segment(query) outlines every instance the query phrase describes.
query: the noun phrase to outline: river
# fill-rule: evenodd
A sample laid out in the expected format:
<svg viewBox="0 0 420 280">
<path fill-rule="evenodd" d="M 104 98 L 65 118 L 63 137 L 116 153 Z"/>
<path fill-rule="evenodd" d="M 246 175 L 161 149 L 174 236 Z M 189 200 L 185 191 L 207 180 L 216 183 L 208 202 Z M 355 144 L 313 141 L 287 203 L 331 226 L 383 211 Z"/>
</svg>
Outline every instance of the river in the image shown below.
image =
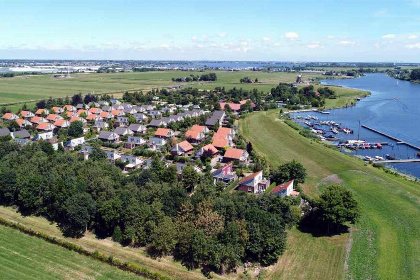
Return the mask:
<svg viewBox="0 0 420 280">
<path fill-rule="evenodd" d="M 340 127 L 347 127 L 354 131 L 354 134 L 345 134 L 341 131 L 336 137 L 341 139 L 341 141 L 350 140 L 357 140 L 360 132 L 359 140 L 365 140 L 369 143 L 387 143 L 390 145 L 384 145 L 382 149 L 361 149 L 354 151 L 343 149 L 343 152 L 347 152 L 355 155 L 376 157 L 375 156 L 385 157 L 389 155 L 398 159 L 404 159 L 417 158 L 417 153 L 420 151 L 403 144 L 399 144 L 395 141 L 359 126 L 359 119 L 362 126 L 365 125 L 392 136 L 410 144 L 420 147 L 420 85 L 404 81 L 399 81 L 384 74 L 368 74 L 360 78 L 350 79 L 346 79 L 324 80 L 320 83 L 370 91 L 371 95 L 358 101 L 356 105 L 352 107 L 330 110 L 330 114 L 310 113 L 303 113 L 293 114 L 303 116 L 312 115 L 318 117 L 319 121 L 324 120 L 330 120 L 340 123 Z M 420 178 L 420 163 L 403 163 L 399 164 L 388 164 L 392 167 L 401 172 Z M 298 122 L 303 125 L 304 119 Z"/>
</svg>

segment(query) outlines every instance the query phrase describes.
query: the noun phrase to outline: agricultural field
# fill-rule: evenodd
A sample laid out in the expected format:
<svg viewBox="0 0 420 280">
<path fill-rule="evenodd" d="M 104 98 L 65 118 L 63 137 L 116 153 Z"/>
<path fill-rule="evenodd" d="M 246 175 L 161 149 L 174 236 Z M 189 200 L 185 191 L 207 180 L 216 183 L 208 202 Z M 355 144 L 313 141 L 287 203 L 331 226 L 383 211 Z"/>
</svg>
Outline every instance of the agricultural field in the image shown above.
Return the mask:
<svg viewBox="0 0 420 280">
<path fill-rule="evenodd" d="M 309 179 L 302 186 L 306 194 L 316 197 L 325 186 L 332 183 L 341 183 L 352 191 L 360 204 L 362 216 L 359 222 L 351 229 L 351 233 L 330 237 L 316 237 L 294 229 L 289 232 L 288 248 L 277 264 L 270 269 L 269 278 L 274 279 L 414 279 L 420 279 L 420 238 L 418 234 L 420 230 L 420 185 L 386 173 L 371 166 L 365 166 L 362 161 L 303 137 L 299 133 L 277 118 L 278 110 L 266 112 L 255 112 L 240 123 L 240 130 L 247 140 L 252 142 L 254 148 L 274 166 L 296 159 L 306 167 Z"/>
<path fill-rule="evenodd" d="M 196 87 L 202 89 L 213 89 L 218 86 L 228 88 L 239 87 L 250 90 L 256 88 L 260 90 L 268 91 L 280 82 L 294 82 L 298 73 L 274 73 L 243 71 L 239 72 L 216 71 L 218 79 L 216 82 L 172 82 L 171 78 L 185 77 L 191 74 L 198 75 L 210 72 L 164 71 L 154 72 L 108 73 L 94 74 L 72 74 L 70 78 L 56 78 L 52 75 L 28 76 L 21 76 L 10 78 L 0 78 L 0 104 L 6 104 L 18 102 L 28 102 L 53 97 L 53 98 L 70 96 L 79 92 L 83 94 L 92 93 L 113 93 L 118 94 L 126 91 L 145 90 L 149 90 L 153 88 L 160 88 L 177 85 Z M 241 84 L 239 80 L 247 76 L 253 79 L 258 78 L 260 82 L 251 84 Z M 303 74 L 303 79 L 313 78 L 320 75 L 314 74 Z"/>
<path fill-rule="evenodd" d="M 16 280 L 35 279 L 104 279 L 126 280 L 144 279 L 136 275 L 129 273 L 79 254 L 49 243 L 36 237 L 29 236 L 22 233 L 15 229 L 0 225 L 0 279 Z"/>
<path fill-rule="evenodd" d="M 174 262 L 171 257 L 157 259 L 153 259 L 146 254 L 144 248 L 138 248 L 124 247 L 117 243 L 109 239 L 98 239 L 92 232 L 86 232 L 85 236 L 78 239 L 68 238 L 64 237 L 56 225 L 41 217 L 29 216 L 23 216 L 14 209 L 9 207 L 0 206 L 0 217 L 10 221 L 17 222 L 27 227 L 37 231 L 42 232 L 55 237 L 65 239 L 70 242 L 81 246 L 86 249 L 93 251 L 96 250 L 106 255 L 111 255 L 122 261 L 128 261 L 142 267 L 146 268 L 152 272 L 156 272 L 176 280 L 185 280 L 206 279 L 202 273 L 198 270 L 189 271 L 178 262 Z M 56 245 L 51 244 L 41 240 L 45 247 L 45 251 L 38 251 L 39 254 L 48 254 L 47 252 L 54 249 L 59 251 L 63 250 L 68 251 Z M 21 244 L 19 240 L 10 239 L 10 246 L 16 246 Z M 214 274 L 214 279 L 233 279 L 235 276 L 220 277 Z M 2 229 L 5 226 L 0 226 L 0 248 L 3 242 Z M 5 228 L 8 230 L 24 236 L 20 238 L 25 239 L 26 236 L 14 229 Z M 117 269 L 104 264 L 104 271 Z M 19 252 L 23 258 L 28 258 L 28 252 Z M 102 271 L 102 263 L 97 262 L 98 271 Z M 54 258 L 48 262 L 54 264 Z M 1 277 L 1 270 L 0 273 L 0 279 L 8 279 Z M 31 240 L 35 237 L 26 237 Z M 9 273 L 13 276 L 13 270 Z M 78 254 L 73 252 L 68 252 L 72 254 Z M 143 278 L 134 278 L 138 280 Z"/>
<path fill-rule="evenodd" d="M 185 77 L 191 74 L 198 75 L 204 72 L 170 71 L 160 72 L 150 72 L 103 74 L 73 74 L 71 78 L 54 78 L 53 75 L 31 76 L 22 76 L 11 78 L 0 78 L 0 106 L 3 104 L 8 104 L 6 107 L 13 112 L 18 113 L 25 103 L 29 109 L 35 108 L 35 101 L 51 97 L 55 98 L 69 96 L 80 92 L 84 94 L 91 93 L 107 93 L 114 94 L 115 97 L 119 97 L 123 92 L 141 90 L 147 91 L 153 88 L 161 88 L 169 86 L 179 85 L 204 89 L 211 90 L 217 87 L 224 87 L 230 89 L 235 87 L 250 90 L 256 88 L 261 91 L 268 92 L 280 82 L 290 83 L 295 81 L 297 73 L 274 73 L 245 71 L 237 72 L 217 71 L 218 80 L 215 82 L 192 82 L 188 83 L 184 82 L 178 83 L 171 80 L 172 78 L 181 77 Z M 330 108 L 344 106 L 351 103 L 355 98 L 368 94 L 362 91 L 334 86 L 328 86 L 337 92 L 339 98 L 335 99 L 328 99 L 325 107 Z M 253 79 L 258 78 L 260 83 L 254 83 L 248 84 L 239 82 L 239 80 L 247 75 Z M 312 74 L 306 73 L 302 75 L 304 80 L 320 76 L 316 74 Z"/>
</svg>

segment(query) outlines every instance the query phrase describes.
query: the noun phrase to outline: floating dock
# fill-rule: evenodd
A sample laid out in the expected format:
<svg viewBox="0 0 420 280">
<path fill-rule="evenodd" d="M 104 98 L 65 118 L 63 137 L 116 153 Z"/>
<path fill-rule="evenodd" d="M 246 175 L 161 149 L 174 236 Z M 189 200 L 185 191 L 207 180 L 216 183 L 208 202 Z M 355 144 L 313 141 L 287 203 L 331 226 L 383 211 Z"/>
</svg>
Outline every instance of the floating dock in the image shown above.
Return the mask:
<svg viewBox="0 0 420 280">
<path fill-rule="evenodd" d="M 419 150 L 420 152 L 420 147 L 414 145 L 406 142 L 390 135 L 377 130 L 373 128 L 369 127 L 365 125 L 360 125 L 364 128 L 379 134 L 391 139 L 397 142 L 397 144 L 403 144 L 415 149 Z"/>
</svg>

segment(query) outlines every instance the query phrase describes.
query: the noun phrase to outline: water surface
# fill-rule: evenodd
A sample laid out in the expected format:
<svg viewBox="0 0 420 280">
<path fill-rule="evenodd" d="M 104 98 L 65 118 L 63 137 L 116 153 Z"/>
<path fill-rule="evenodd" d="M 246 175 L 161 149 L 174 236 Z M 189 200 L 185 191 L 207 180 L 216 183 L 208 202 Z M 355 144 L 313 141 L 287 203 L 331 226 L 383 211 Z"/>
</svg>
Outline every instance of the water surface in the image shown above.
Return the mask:
<svg viewBox="0 0 420 280">
<path fill-rule="evenodd" d="M 323 80 L 321 83 L 370 91 L 371 95 L 357 102 L 356 106 L 346 108 L 331 110 L 329 115 L 325 115 L 318 113 L 305 113 L 293 114 L 302 116 L 311 115 L 317 116 L 321 120 L 332 120 L 340 123 L 340 127 L 347 127 L 353 130 L 355 134 L 348 134 L 340 133 L 337 137 L 343 140 L 356 139 L 365 140 L 370 143 L 385 142 L 391 144 L 380 149 L 358 150 L 350 153 L 363 156 L 379 156 L 384 157 L 388 154 L 400 159 L 416 158 L 419 151 L 405 145 L 401 145 L 394 141 L 388 138 L 363 128 L 359 127 L 359 120 L 362 125 L 366 125 L 380 131 L 393 136 L 401 140 L 420 147 L 420 85 L 404 81 L 398 81 L 384 74 L 368 74 L 365 76 L 354 79 Z M 411 163 L 407 164 L 394 164 L 391 166 L 400 171 L 420 178 L 420 163 Z"/>
</svg>

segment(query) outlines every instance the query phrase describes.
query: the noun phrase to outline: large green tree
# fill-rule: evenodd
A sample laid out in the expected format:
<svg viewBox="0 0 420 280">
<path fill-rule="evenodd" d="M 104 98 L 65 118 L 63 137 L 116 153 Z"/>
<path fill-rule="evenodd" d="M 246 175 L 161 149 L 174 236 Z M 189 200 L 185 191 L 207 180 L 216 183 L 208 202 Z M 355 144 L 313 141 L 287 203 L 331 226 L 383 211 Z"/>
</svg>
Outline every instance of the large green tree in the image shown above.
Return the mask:
<svg viewBox="0 0 420 280">
<path fill-rule="evenodd" d="M 337 231 L 339 227 L 349 223 L 354 224 L 360 215 L 360 210 L 357 202 L 354 198 L 352 192 L 348 190 L 342 185 L 330 185 L 322 193 L 319 199 L 314 201 L 313 205 L 315 217 L 325 225 L 328 235 L 333 230 Z"/>
<path fill-rule="evenodd" d="M 63 231 L 66 235 L 74 237 L 79 237 L 83 235 L 87 229 L 90 220 L 94 217 L 96 208 L 95 206 L 95 202 L 92 198 L 88 193 L 77 193 L 66 200 L 63 206 L 63 216 L 62 220 L 59 224 Z"/>
<path fill-rule="evenodd" d="M 274 181 L 278 184 L 283 183 L 285 182 L 293 179 L 297 183 L 304 183 L 305 180 L 307 175 L 306 170 L 302 164 L 294 160 L 292 161 L 279 166 L 273 173 L 272 176 L 273 181 Z"/>
<path fill-rule="evenodd" d="M 182 178 L 184 186 L 186 189 L 191 190 L 198 184 L 199 176 L 199 175 L 195 169 L 191 166 L 187 166 L 183 168 L 182 173 Z"/>
<path fill-rule="evenodd" d="M 73 121 L 70 125 L 68 129 L 68 135 L 72 137 L 79 137 L 83 135 L 83 123 L 80 121 Z"/>
</svg>

